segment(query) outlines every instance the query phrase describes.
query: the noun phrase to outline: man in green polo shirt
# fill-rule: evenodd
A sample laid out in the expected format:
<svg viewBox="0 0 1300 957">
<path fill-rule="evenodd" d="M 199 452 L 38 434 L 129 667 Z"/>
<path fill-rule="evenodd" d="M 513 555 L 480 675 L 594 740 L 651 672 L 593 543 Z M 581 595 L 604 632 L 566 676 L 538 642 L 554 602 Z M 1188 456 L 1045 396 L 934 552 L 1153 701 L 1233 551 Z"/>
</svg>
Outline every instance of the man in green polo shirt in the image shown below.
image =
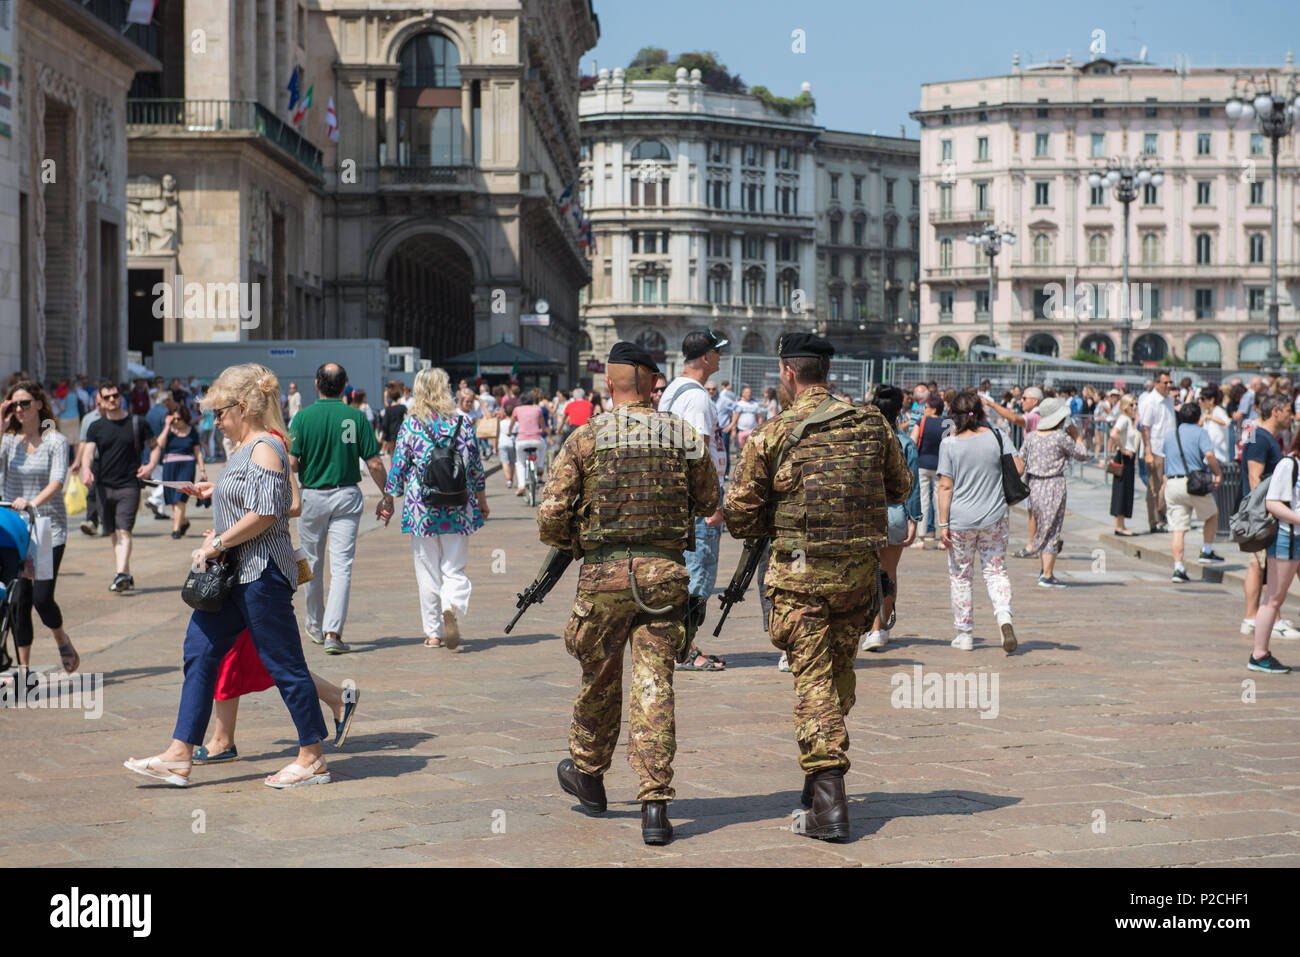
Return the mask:
<svg viewBox="0 0 1300 957">
<path fill-rule="evenodd" d="M 317 370 L 315 381 L 319 399 L 295 415 L 290 426 L 292 468 L 298 473 L 302 491 L 302 511 L 299 521 L 299 541 L 312 570 L 313 579 L 306 584 L 307 629 L 314 643 L 324 644 L 326 653 L 341 654 L 351 650 L 341 639 L 350 593 L 351 572 L 363 503 L 360 469 L 362 459 L 382 496 L 375 515 L 386 525 L 394 513 L 393 497 L 383 492 L 387 477 L 374 431 L 361 411 L 344 403 L 340 397 L 348 380 L 344 369 L 336 363 L 326 363 Z M 328 534 L 331 582 L 326 600 L 320 566 L 322 544 Z"/>
</svg>

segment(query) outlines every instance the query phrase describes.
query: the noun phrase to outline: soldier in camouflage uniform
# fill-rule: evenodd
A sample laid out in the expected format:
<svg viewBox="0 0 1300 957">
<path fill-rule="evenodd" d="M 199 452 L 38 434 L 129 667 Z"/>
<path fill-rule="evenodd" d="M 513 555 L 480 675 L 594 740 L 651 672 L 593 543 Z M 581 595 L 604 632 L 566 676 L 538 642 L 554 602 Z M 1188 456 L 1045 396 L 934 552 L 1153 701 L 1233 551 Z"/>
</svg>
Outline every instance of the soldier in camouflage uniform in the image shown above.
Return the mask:
<svg viewBox="0 0 1300 957">
<path fill-rule="evenodd" d="M 726 526 L 737 539 L 772 537 L 765 585 L 773 606 L 769 628 L 771 643 L 786 653 L 796 686 L 795 731 L 804 777 L 803 804 L 808 809 L 799 832 L 830 841 L 847 839 L 849 831 L 843 776 L 849 765 L 846 717 L 855 701 L 854 660 L 859 637 L 867 630 L 880 604 L 877 550 L 887 542 L 886 504 L 903 503 L 911 489 L 911 475 L 889 424 L 875 407 L 856 407 L 830 396 L 825 383 L 833 348 L 826 340 L 806 332 L 783 335 L 779 348 L 781 380 L 796 398 L 779 416 L 762 424 L 749 438 L 724 504 Z"/>
<path fill-rule="evenodd" d="M 603 775 L 610 766 L 620 727 L 624 646 L 632 647 L 629 762 L 640 778 L 643 838 L 647 844 L 666 844 L 673 837 L 665 806 L 674 796 L 671 765 L 676 749 L 673 686 L 674 659 L 687 648 L 685 620 L 689 578 L 682 552 L 693 548 L 694 513 L 709 515 L 719 508 L 719 482 L 703 439 L 678 416 L 657 412 L 649 400 L 659 370 L 646 350 L 629 343 L 617 343 L 608 357 L 606 383 L 616 409 L 596 416 L 570 434 L 550 472 L 537 514 L 541 542 L 584 557 L 573 612 L 564 635 L 566 649 L 583 667 L 570 733 L 570 758 L 557 767 L 561 787 L 591 813 L 606 811 Z"/>
</svg>

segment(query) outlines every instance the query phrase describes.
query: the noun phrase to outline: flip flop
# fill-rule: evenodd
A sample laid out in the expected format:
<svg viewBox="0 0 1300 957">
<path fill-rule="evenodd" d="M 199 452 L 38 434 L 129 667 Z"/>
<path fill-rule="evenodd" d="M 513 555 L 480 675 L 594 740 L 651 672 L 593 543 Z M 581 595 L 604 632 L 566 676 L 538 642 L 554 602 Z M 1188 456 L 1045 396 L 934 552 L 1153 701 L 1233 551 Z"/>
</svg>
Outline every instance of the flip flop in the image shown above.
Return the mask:
<svg viewBox="0 0 1300 957">
<path fill-rule="evenodd" d="M 1118 537 L 1137 537 L 1139 533 L 1128 530 L 1117 530 L 1112 533 Z"/>
<path fill-rule="evenodd" d="M 192 760 L 194 764 L 208 764 L 225 763 L 238 760 L 237 750 L 234 746 L 224 751 L 211 756 L 206 745 L 197 747 L 193 755 Z"/>
<path fill-rule="evenodd" d="M 342 721 L 335 720 L 336 730 L 336 737 L 333 744 L 335 749 L 340 749 L 346 741 L 349 734 L 350 728 L 356 707 L 359 701 L 360 693 L 359 688 L 352 688 L 352 701 L 345 703 L 344 716 Z"/>
<path fill-rule="evenodd" d="M 317 759 L 308 767 L 304 767 L 293 762 L 274 775 L 268 776 L 264 783 L 271 788 L 283 789 L 316 784 L 328 784 L 331 780 L 331 776 L 328 770 L 321 772 L 317 771 L 321 764 L 321 760 Z M 280 782 L 272 782 L 271 777 L 280 776 Z"/>
<path fill-rule="evenodd" d="M 68 643 L 58 649 L 63 667 L 66 673 L 74 673 L 78 669 L 80 662 L 80 658 L 70 640 Z M 71 664 L 68 663 L 71 658 Z"/>
</svg>

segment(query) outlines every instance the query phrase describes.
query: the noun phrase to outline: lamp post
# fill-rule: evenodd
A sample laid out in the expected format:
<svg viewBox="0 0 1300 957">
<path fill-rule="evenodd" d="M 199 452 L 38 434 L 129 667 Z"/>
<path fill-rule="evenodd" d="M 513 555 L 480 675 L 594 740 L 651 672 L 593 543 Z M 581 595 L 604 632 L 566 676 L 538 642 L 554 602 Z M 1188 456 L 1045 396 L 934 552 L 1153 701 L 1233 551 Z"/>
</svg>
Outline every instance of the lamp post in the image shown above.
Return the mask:
<svg viewBox="0 0 1300 957">
<path fill-rule="evenodd" d="M 1286 93 L 1274 92 L 1274 79 L 1267 76 L 1261 78 L 1239 77 L 1234 80 L 1233 94 L 1224 107 L 1231 124 L 1239 119 L 1256 120 L 1259 131 L 1271 139 L 1272 178 L 1270 256 L 1270 298 L 1268 307 L 1269 367 L 1276 368 L 1281 365 L 1277 257 L 1278 233 L 1278 159 L 1280 139 L 1291 132 L 1300 100 L 1297 95 L 1295 75 L 1291 75 L 1287 82 Z"/>
<path fill-rule="evenodd" d="M 1130 258 L 1129 235 L 1130 204 L 1136 199 L 1139 188 L 1149 185 L 1157 188 L 1163 183 L 1164 173 L 1156 167 L 1153 158 L 1142 156 L 1132 160 L 1118 157 L 1088 175 L 1089 186 L 1112 188 L 1115 196 L 1123 205 L 1122 287 L 1120 300 L 1121 364 L 1128 364 L 1130 360 L 1130 339 L 1133 315 L 1132 300 L 1129 287 L 1129 262 Z"/>
<path fill-rule="evenodd" d="M 993 300 L 994 292 L 994 261 L 1003 243 L 1014 245 L 1017 238 L 1007 229 L 1000 230 L 990 222 L 978 233 L 973 233 L 966 236 L 967 242 L 983 249 L 988 259 L 989 269 L 988 309 L 989 315 L 989 331 L 990 345 L 997 347 L 997 339 L 994 324 Z"/>
</svg>

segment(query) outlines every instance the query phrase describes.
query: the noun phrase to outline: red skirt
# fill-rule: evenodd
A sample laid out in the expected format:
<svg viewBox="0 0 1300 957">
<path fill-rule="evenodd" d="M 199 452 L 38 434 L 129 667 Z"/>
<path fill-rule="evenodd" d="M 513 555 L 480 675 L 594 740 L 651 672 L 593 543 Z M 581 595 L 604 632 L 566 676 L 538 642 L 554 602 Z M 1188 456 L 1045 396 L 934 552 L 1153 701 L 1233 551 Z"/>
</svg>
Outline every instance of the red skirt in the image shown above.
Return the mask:
<svg viewBox="0 0 1300 957">
<path fill-rule="evenodd" d="M 274 686 L 274 681 L 266 670 L 251 640 L 249 632 L 246 628 L 239 636 L 235 644 L 223 660 L 219 672 L 214 696 L 215 700 L 226 700 L 266 690 Z"/>
</svg>

